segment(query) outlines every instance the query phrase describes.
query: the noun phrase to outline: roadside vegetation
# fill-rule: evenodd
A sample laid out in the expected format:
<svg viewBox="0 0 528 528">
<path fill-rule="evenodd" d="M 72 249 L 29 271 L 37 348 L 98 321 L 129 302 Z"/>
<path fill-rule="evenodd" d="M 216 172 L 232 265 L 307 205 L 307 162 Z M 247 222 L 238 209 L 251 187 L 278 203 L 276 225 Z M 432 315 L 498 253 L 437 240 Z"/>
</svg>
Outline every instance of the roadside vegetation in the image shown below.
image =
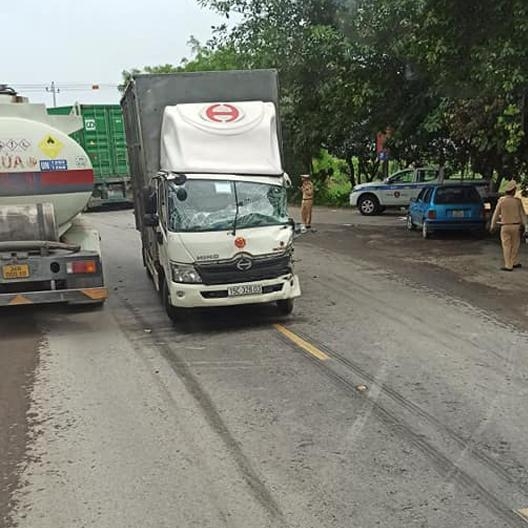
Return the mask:
<svg viewBox="0 0 528 528">
<path fill-rule="evenodd" d="M 318 203 L 345 204 L 352 185 L 382 177 L 384 172 L 411 165 L 442 165 L 455 172 L 476 173 L 493 180 L 498 190 L 504 180 L 514 178 L 528 186 L 528 5 L 527 0 L 482 0 L 478 2 L 461 2 L 457 0 L 237 0 L 198 0 L 201 5 L 217 10 L 226 18 L 226 24 L 216 28 L 210 41 L 202 44 L 191 38 L 192 57 L 175 65 L 169 64 L 124 72 L 125 78 L 134 73 L 261 68 L 277 68 L 280 72 L 287 169 L 294 177 L 309 170 L 315 177 Z M 391 159 L 390 167 L 384 167 L 376 152 L 376 135 L 389 130 L 386 146 Z"/>
</svg>

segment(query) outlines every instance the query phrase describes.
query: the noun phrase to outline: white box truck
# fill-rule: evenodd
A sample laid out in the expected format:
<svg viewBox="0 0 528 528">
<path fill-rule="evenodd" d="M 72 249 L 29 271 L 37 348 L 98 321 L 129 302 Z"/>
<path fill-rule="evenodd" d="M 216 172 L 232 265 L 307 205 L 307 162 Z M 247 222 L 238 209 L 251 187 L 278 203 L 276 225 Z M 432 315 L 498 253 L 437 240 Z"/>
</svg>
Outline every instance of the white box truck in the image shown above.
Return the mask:
<svg viewBox="0 0 528 528">
<path fill-rule="evenodd" d="M 267 303 L 275 303 L 282 314 L 291 314 L 294 301 L 301 293 L 298 276 L 294 272 L 292 258 L 295 225 L 288 215 L 287 190 L 290 180 L 284 172 L 278 104 L 278 75 L 274 70 L 262 70 L 137 76 L 128 86 L 122 99 L 135 203 L 136 224 L 141 233 L 144 263 L 162 297 L 167 314 L 172 320 L 181 316 L 181 309 Z"/>
<path fill-rule="evenodd" d="M 99 233 L 87 224 L 80 214 L 90 199 L 94 182 L 94 175 L 90 161 L 84 150 L 68 135 L 83 127 L 82 118 L 66 116 L 49 116 L 44 105 L 29 103 L 27 99 L 19 96 L 4 84 L 0 89 L 0 306 L 8 306 L 60 302 L 100 305 L 107 299 L 107 290 L 104 285 Z"/>
</svg>

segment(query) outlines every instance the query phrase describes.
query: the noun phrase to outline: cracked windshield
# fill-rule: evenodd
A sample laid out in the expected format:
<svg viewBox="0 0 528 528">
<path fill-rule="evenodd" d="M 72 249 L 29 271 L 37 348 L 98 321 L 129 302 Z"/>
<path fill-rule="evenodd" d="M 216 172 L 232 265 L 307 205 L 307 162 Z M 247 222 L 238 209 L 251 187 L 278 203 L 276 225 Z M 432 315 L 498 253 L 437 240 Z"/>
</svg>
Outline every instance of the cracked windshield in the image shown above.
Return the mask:
<svg viewBox="0 0 528 528">
<path fill-rule="evenodd" d="M 4 50 L 0 75 L 0 528 L 528 528 L 528 0 L 151 0 L 146 4 L 125 0 L 2 1 L 0 5 Z"/>
<path fill-rule="evenodd" d="M 287 208 L 287 197 L 286 190 L 280 186 L 232 181 L 212 180 L 191 180 L 182 186 L 169 185 L 168 197 L 169 209 L 169 231 L 180 232 L 222 231 L 238 228 L 243 229 L 286 224 L 289 220 Z"/>
</svg>

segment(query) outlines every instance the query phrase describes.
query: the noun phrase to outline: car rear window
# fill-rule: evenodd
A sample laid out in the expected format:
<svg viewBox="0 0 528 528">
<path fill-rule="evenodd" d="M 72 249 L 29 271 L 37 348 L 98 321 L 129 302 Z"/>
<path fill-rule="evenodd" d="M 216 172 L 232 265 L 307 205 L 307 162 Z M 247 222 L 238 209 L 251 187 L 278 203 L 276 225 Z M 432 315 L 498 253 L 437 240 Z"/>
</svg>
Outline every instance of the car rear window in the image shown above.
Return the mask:
<svg viewBox="0 0 528 528">
<path fill-rule="evenodd" d="M 437 189 L 435 200 L 435 204 L 455 204 L 478 203 L 482 200 L 477 190 L 473 187 L 458 186 L 456 187 L 446 187 Z"/>
</svg>

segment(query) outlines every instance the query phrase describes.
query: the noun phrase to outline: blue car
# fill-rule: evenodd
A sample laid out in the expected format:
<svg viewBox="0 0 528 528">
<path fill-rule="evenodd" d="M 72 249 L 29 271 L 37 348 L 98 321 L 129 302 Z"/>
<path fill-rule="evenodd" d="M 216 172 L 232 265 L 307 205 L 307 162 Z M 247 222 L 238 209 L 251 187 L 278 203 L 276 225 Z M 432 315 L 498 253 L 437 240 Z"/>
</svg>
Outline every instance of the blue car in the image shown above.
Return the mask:
<svg viewBox="0 0 528 528">
<path fill-rule="evenodd" d="M 459 184 L 441 184 L 425 187 L 416 198 L 411 201 L 407 218 L 407 226 L 410 231 L 421 227 L 423 237 L 428 238 L 436 231 L 451 230 L 484 232 L 486 224 L 486 211 L 481 197 L 475 186 Z"/>
</svg>

